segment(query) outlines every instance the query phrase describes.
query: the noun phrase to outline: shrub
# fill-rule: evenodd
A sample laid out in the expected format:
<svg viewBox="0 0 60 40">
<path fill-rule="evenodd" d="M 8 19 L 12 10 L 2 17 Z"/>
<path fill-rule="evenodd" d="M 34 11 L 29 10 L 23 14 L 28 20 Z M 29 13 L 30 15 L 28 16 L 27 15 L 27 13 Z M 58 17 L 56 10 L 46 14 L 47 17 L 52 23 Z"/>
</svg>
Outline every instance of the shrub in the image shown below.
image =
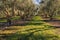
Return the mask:
<svg viewBox="0 0 60 40">
<path fill-rule="evenodd" d="M 35 16 L 31 19 L 35 21 L 41 20 L 43 19 L 39 16 Z"/>
</svg>

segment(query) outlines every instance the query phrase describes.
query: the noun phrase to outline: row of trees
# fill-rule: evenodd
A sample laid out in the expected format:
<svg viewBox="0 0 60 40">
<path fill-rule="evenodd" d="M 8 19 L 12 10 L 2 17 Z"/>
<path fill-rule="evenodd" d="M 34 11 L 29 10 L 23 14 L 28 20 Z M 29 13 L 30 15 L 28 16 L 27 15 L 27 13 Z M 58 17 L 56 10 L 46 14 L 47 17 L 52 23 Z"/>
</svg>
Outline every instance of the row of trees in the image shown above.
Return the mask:
<svg viewBox="0 0 60 40">
<path fill-rule="evenodd" d="M 18 16 L 17 15 L 21 17 L 22 20 L 26 20 L 27 17 L 29 17 L 29 18 L 35 14 L 33 14 L 34 10 L 34 6 L 30 0 L 25 1 L 27 0 L 0 0 L 1 3 L 0 8 L 1 13 L 5 14 L 6 17 Z M 2 10 L 2 8 L 3 8 L 3 9 Z"/>
<path fill-rule="evenodd" d="M 44 6 L 41 8 L 39 9 L 42 11 L 40 11 L 44 16 L 50 18 L 48 19 L 53 20 L 54 17 L 58 15 L 59 15 L 60 11 L 60 0 L 49 0 L 48 1 L 47 3 L 46 1 L 47 1 L 47 0 L 46 0 L 45 0 L 46 3 L 46 5 L 44 2 Z"/>
<path fill-rule="evenodd" d="M 11 23 L 11 19 L 10 18 L 14 16 L 20 16 L 20 20 L 31 20 L 31 19 L 34 15 L 34 10 L 35 12 L 34 6 L 35 5 L 33 5 L 31 0 L 0 0 L 0 12 L 1 16 L 4 15 L 3 17 L 5 17 L 10 25 Z"/>
<path fill-rule="evenodd" d="M 34 18 L 36 12 L 36 15 L 40 15 L 38 16 L 42 15 L 46 17 L 50 17 L 49 18 L 51 21 L 54 17 L 55 16 L 59 14 L 60 12 L 60 1 L 58 0 L 42 0 L 40 4 L 40 6 L 37 10 L 35 7 L 36 5 L 35 6 L 32 2 L 32 0 L 0 0 L 0 14 L 5 16 L 2 16 L 7 18 L 7 20 L 10 20 L 11 17 L 16 16 L 20 16 L 20 19 L 23 20 L 31 20 L 33 16 Z M 41 11 L 39 11 L 37 12 L 38 9 Z"/>
</svg>

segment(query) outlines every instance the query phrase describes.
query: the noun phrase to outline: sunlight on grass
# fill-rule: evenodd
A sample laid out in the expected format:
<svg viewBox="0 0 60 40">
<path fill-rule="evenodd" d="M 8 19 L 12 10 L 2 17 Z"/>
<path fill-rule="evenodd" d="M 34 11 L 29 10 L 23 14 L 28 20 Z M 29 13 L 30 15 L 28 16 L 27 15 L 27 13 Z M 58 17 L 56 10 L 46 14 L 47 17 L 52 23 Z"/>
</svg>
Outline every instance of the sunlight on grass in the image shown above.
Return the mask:
<svg viewBox="0 0 60 40">
<path fill-rule="evenodd" d="M 7 22 L 7 20 L 5 19 L 1 20 L 0 18 L 0 22 Z"/>
<path fill-rule="evenodd" d="M 20 26 L 14 26 L 6 27 L 6 29 L 4 30 L 0 30 L 0 35 L 8 36 L 6 38 L 5 36 L 6 40 L 56 40 L 54 39 L 59 40 L 60 39 L 60 35 L 58 34 L 56 34 L 56 32 L 55 28 L 44 22 L 43 24 L 37 25 L 32 25 Z M 1 36 L 0 37 L 3 38 Z"/>
<path fill-rule="evenodd" d="M 39 16 L 36 16 L 31 19 L 35 21 L 42 20 L 44 20 Z"/>
</svg>

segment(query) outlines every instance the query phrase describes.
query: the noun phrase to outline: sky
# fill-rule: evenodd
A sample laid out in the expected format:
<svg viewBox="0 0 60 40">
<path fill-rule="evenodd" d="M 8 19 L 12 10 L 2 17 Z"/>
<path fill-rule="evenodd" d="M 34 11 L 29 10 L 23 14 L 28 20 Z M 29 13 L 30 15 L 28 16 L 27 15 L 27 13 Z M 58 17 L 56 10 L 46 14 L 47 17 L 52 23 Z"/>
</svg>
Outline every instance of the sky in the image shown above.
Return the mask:
<svg viewBox="0 0 60 40">
<path fill-rule="evenodd" d="M 40 4 L 41 0 L 32 0 L 35 5 L 40 5 L 39 2 Z"/>
</svg>

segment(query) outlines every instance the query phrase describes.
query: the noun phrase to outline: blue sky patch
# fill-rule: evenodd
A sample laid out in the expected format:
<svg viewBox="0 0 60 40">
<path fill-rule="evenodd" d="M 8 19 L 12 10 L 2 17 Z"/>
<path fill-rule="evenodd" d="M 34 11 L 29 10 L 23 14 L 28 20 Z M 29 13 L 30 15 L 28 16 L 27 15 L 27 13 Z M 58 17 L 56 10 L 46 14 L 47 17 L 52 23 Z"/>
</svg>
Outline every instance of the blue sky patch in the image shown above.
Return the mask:
<svg viewBox="0 0 60 40">
<path fill-rule="evenodd" d="M 32 0 L 34 4 L 39 5 L 40 5 L 41 0 Z"/>
</svg>

